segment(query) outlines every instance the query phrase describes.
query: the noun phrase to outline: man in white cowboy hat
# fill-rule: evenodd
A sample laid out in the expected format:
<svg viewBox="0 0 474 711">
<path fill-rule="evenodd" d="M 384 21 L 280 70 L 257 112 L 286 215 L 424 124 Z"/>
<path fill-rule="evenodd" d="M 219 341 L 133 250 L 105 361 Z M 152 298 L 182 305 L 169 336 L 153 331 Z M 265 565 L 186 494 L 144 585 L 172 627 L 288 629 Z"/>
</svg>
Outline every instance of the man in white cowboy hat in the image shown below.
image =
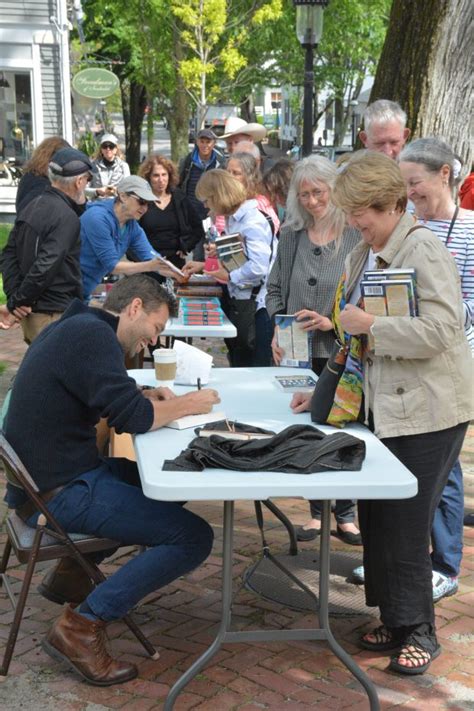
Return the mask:
<svg viewBox="0 0 474 711">
<path fill-rule="evenodd" d="M 232 116 L 227 119 L 225 126 L 225 131 L 222 137 L 226 142 L 228 153 L 231 154 L 237 150 L 238 143 L 242 141 L 258 142 L 265 138 L 267 131 L 263 125 L 256 123 L 248 123 L 242 119 L 237 117 Z"/>
</svg>

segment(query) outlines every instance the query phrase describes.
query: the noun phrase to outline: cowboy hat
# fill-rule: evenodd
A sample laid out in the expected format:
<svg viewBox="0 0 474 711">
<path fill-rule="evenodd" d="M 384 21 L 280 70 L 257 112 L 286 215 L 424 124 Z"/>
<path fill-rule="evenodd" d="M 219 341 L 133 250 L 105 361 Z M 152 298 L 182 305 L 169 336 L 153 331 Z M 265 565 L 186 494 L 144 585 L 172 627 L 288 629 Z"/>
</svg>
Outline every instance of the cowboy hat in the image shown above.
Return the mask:
<svg viewBox="0 0 474 711">
<path fill-rule="evenodd" d="M 259 141 L 265 138 L 267 132 L 265 127 L 263 125 L 256 123 L 248 123 L 242 119 L 237 117 L 232 116 L 227 119 L 225 126 L 225 131 L 221 138 L 225 139 L 237 134 L 246 134 L 251 136 L 254 140 Z"/>
</svg>

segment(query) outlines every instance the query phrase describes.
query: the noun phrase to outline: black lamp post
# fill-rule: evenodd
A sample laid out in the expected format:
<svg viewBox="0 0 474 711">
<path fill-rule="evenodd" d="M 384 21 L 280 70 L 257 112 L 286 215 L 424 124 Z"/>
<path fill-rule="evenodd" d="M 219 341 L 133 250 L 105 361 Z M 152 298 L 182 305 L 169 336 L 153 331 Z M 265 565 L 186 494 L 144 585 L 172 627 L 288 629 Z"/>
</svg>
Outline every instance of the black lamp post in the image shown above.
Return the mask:
<svg viewBox="0 0 474 711">
<path fill-rule="evenodd" d="M 303 142 L 302 153 L 304 157 L 312 154 L 313 142 L 313 101 L 314 79 L 313 65 L 314 61 L 314 49 L 318 44 L 322 36 L 324 8 L 329 4 L 329 0 L 292 0 L 296 10 L 296 30 L 298 39 L 305 51 L 304 98 L 303 121 Z"/>
</svg>

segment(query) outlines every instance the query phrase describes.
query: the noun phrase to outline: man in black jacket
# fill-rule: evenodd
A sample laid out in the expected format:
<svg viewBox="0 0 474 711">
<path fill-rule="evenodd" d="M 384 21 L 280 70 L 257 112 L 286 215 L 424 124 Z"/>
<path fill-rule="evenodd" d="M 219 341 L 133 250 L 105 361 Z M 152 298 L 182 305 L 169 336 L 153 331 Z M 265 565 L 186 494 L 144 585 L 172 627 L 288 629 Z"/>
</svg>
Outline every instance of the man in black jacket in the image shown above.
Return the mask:
<svg viewBox="0 0 474 711">
<path fill-rule="evenodd" d="M 191 202 L 196 212 L 201 220 L 205 219 L 208 214 L 208 210 L 200 200 L 195 196 L 195 190 L 197 183 L 202 175 L 209 170 L 224 167 L 225 158 L 215 148 L 217 136 L 209 129 L 201 129 L 197 135 L 195 148 L 183 159 L 180 165 L 180 173 L 179 186 Z"/>
<path fill-rule="evenodd" d="M 105 686 L 127 681 L 137 675 L 136 665 L 112 659 L 106 650 L 104 634 L 106 623 L 122 617 L 144 597 L 193 569 L 208 556 L 212 547 L 212 529 L 206 522 L 177 503 L 152 500 L 143 495 L 136 463 L 124 458 L 101 457 L 97 449 L 95 426 L 102 416 L 119 432 L 142 433 L 156 429 L 179 417 L 210 412 L 219 399 L 216 390 L 202 388 L 177 397 L 167 387 L 141 391 L 125 370 L 124 353 L 131 356 L 150 344 L 155 344 L 170 315 L 175 315 L 176 303 L 168 292 L 148 276 L 137 274 L 122 278 L 111 290 L 102 309 L 90 308 L 75 299 L 61 318 L 38 336 L 26 354 L 14 382 L 4 428 L 5 435 L 27 468 L 47 503 L 49 509 L 66 531 L 98 535 L 129 545 L 145 545 L 146 551 L 132 557 L 104 582 L 95 587 L 73 559 L 62 559 L 40 586 L 40 593 L 59 604 L 68 602 L 43 643 L 47 652 L 66 661 L 90 683 Z M 31 527 L 37 524 L 38 512 L 31 511 L 22 490 L 8 483 L 6 500 Z"/>
<path fill-rule="evenodd" d="M 1 257 L 1 269 L 3 277 L 3 287 L 7 297 L 7 309 L 20 320 L 25 340 L 29 345 L 45 326 L 59 318 L 75 296 L 82 299 L 82 282 L 79 262 L 80 244 L 80 227 L 79 216 L 82 212 L 85 201 L 85 188 L 95 169 L 86 154 L 71 148 L 64 148 L 55 153 L 49 165 L 48 177 L 51 183 L 40 196 L 30 202 L 18 216 Z M 26 307 L 30 308 L 32 312 L 25 316 Z"/>
</svg>

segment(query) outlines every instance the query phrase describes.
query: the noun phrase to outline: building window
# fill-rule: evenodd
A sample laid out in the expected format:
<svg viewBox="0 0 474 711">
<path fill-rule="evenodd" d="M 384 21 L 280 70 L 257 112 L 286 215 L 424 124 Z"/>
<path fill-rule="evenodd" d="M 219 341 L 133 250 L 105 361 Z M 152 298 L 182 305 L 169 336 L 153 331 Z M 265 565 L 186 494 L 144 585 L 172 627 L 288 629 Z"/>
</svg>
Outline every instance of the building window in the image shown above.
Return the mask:
<svg viewBox="0 0 474 711">
<path fill-rule="evenodd" d="M 24 162 L 30 156 L 33 137 L 32 124 L 31 80 L 29 72 L 0 71 L 0 139 L 3 139 L 4 153 L 7 158 L 14 158 L 20 162 Z"/>
</svg>

